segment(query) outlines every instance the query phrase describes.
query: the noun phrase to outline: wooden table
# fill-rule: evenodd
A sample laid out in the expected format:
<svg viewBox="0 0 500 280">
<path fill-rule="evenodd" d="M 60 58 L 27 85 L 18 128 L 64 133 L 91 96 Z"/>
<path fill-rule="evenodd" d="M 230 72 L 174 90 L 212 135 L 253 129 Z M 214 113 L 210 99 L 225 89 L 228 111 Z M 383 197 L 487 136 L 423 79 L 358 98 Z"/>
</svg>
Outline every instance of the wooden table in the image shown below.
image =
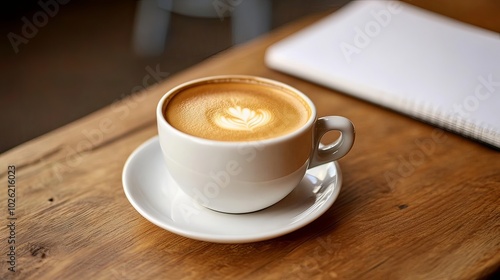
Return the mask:
<svg viewBox="0 0 500 280">
<path fill-rule="evenodd" d="M 217 279 L 222 278 L 273 279 L 472 279 L 487 277 L 500 268 L 500 157 L 498 152 L 475 142 L 349 96 L 266 68 L 263 62 L 264 51 L 269 45 L 318 19 L 318 15 L 287 26 L 250 43 L 227 51 L 143 91 L 79 120 L 6 152 L 0 158 L 0 176 L 3 188 L 0 197 L 4 225 L 0 229 L 1 266 L 0 279 Z M 338 114 L 350 118 L 356 126 L 357 137 L 354 149 L 340 161 L 344 179 L 340 195 L 332 207 L 318 219 L 300 230 L 275 239 L 249 244 L 216 244 L 193 240 L 176 235 L 153 225 L 136 212 L 124 195 L 121 178 L 124 163 L 134 149 L 157 133 L 154 110 L 158 100 L 168 89 L 184 81 L 215 74 L 246 74 L 262 76 L 285 82 L 307 93 L 317 106 L 320 115 Z M 491 1 L 410 1 L 417 5 L 491 30 L 500 31 L 499 1 Z M 15 212 L 8 213 L 8 196 L 15 188 Z M 8 176 L 15 167 L 15 185 L 8 186 Z M 15 272 L 9 271 L 11 259 L 15 259 Z"/>
</svg>

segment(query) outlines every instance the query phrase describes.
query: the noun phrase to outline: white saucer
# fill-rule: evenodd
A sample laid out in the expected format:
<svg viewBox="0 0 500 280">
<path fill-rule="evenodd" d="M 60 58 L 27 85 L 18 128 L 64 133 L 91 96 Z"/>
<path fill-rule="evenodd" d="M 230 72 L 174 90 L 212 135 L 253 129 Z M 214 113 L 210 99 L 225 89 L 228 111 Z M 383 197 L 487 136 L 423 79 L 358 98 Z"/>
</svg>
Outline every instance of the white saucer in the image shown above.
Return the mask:
<svg viewBox="0 0 500 280">
<path fill-rule="evenodd" d="M 154 224 L 171 232 L 190 238 L 204 241 L 224 243 L 238 243 L 253 242 L 273 238 L 296 230 L 310 223 L 329 209 L 339 194 L 342 178 L 338 163 L 334 162 L 317 167 L 309 170 L 299 185 L 286 197 L 275 205 L 260 211 L 246 214 L 229 214 L 212 211 L 199 205 L 181 191 L 168 173 L 164 163 L 158 137 L 154 137 L 137 148 L 130 156 L 125 164 L 122 177 L 125 194 L 132 205 L 141 215 Z"/>
</svg>

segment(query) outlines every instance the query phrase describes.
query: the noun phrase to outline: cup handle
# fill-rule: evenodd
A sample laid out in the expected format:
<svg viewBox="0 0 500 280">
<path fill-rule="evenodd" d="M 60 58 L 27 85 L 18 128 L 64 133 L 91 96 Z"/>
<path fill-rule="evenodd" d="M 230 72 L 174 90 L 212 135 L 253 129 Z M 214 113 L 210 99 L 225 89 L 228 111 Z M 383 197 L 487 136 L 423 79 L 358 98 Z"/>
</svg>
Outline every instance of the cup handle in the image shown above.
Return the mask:
<svg viewBox="0 0 500 280">
<path fill-rule="evenodd" d="M 318 119 L 315 124 L 313 140 L 314 145 L 312 154 L 310 160 L 309 168 L 311 168 L 322 164 L 340 159 L 349 152 L 354 142 L 355 134 L 354 126 L 350 120 L 344 117 L 336 116 L 327 116 L 319 118 Z M 333 142 L 327 145 L 323 145 L 320 141 L 324 134 L 333 130 L 337 130 L 341 132 L 341 134 L 339 138 Z"/>
</svg>

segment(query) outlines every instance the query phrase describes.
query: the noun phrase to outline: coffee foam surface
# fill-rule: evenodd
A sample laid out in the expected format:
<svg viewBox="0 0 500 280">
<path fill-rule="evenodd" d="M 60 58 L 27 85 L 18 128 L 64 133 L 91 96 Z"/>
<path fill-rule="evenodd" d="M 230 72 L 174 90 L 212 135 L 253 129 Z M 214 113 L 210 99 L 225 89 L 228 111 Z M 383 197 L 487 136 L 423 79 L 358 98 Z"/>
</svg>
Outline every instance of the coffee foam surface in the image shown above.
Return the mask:
<svg viewBox="0 0 500 280">
<path fill-rule="evenodd" d="M 285 89 L 253 83 L 224 82 L 197 85 L 186 88 L 175 94 L 168 102 L 164 114 L 168 123 L 182 132 L 195 136 L 212 140 L 229 141 L 247 141 L 267 139 L 281 136 L 296 130 L 304 125 L 312 114 L 306 102 L 294 93 Z"/>
</svg>

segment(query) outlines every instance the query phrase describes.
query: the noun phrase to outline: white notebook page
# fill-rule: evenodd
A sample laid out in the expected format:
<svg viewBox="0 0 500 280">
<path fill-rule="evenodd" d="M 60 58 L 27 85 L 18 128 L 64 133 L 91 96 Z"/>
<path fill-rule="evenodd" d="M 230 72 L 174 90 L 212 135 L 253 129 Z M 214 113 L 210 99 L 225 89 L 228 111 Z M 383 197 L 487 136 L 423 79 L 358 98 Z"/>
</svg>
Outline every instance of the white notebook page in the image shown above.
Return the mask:
<svg viewBox="0 0 500 280">
<path fill-rule="evenodd" d="M 266 53 L 266 62 L 269 67 L 333 88 L 372 102 L 424 120 L 472 138 L 500 148 L 500 34 L 470 25 L 397 1 L 354 1 L 321 21 L 294 34 L 270 47 Z"/>
</svg>

